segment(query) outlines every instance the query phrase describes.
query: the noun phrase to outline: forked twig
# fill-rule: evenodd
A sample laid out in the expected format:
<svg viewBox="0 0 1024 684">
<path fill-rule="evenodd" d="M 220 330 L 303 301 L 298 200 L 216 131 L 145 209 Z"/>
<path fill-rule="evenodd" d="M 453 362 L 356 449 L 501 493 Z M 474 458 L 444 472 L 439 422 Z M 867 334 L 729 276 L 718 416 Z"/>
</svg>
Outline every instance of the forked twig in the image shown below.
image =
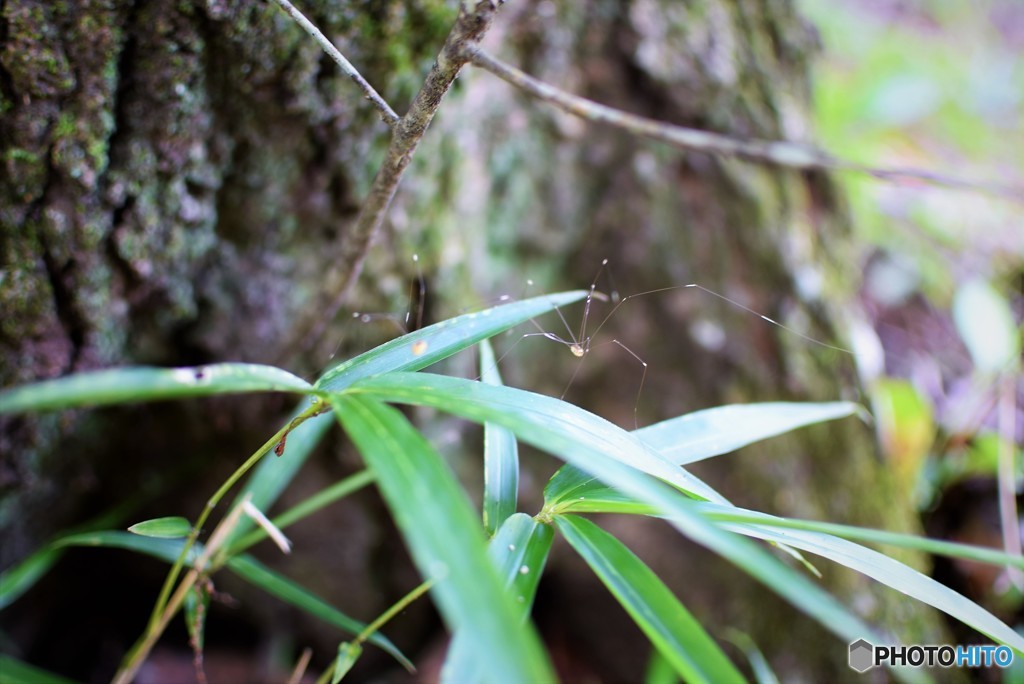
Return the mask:
<svg viewBox="0 0 1024 684">
<path fill-rule="evenodd" d="M 991 193 L 1024 204 L 1024 187 L 975 182 L 915 168 L 878 168 L 842 160 L 812 146 L 792 142 L 743 139 L 713 132 L 683 127 L 638 116 L 568 93 L 501 61 L 476 46 L 470 46 L 469 61 L 474 65 L 495 75 L 532 96 L 588 121 L 614 126 L 645 137 L 670 144 L 681 149 L 742 158 L 771 165 L 802 170 L 852 171 L 868 174 L 877 178 L 914 180 L 953 188 Z"/>
</svg>

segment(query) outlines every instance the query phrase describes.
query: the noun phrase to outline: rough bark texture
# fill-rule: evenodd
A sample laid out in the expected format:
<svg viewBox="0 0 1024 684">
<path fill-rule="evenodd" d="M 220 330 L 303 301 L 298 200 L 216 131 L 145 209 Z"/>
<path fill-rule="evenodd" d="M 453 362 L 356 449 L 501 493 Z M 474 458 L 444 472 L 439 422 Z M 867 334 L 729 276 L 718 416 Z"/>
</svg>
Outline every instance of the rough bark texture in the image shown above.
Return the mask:
<svg viewBox="0 0 1024 684">
<path fill-rule="evenodd" d="M 319 48 L 273 6 L 246 0 L 81 0 L 0 2 L 0 223 L 3 251 L 0 381 L 5 385 L 107 365 L 273 359 L 334 256 L 323 246 L 344 238 L 386 143 L 386 128 Z M 350 307 L 363 310 L 400 308 L 412 252 L 419 252 L 437 314 L 455 313 L 493 295 L 522 292 L 524 274 L 546 287 L 585 287 L 607 257 L 621 295 L 695 281 L 818 338 L 835 342 L 854 274 L 841 200 L 829 178 L 674 152 L 612 130 L 591 127 L 527 100 L 487 73 L 464 75 L 427 133 Z M 487 47 L 535 75 L 592 99 L 666 121 L 750 137 L 810 140 L 808 67 L 817 47 L 813 31 L 782 0 L 593 0 L 585 3 L 515 2 L 500 13 Z M 222 471 L 245 456 L 283 406 L 250 400 L 7 420 L 0 436 L 4 568 L 59 530 L 125 498 L 149 478 L 168 494 L 157 514 L 192 514 Z M 601 331 L 567 398 L 630 426 L 640 368 L 608 340 L 619 339 L 650 364 L 639 412 L 641 424 L 729 401 L 838 398 L 852 393 L 853 363 L 691 289 L 636 299 L 621 308 Z M 850 420 L 802 432 L 701 471 L 736 502 L 772 512 L 901 529 L 913 529 L 911 510 L 878 461 L 868 428 Z M 845 672 L 845 646 L 734 572 L 655 526 L 611 521 L 717 632 L 733 624 L 754 636 L 783 677 L 820 681 Z M 454 8 L 432 1 L 343 3 L 319 0 L 301 6 L 401 114 L 455 17 Z M 358 617 L 372 617 L 412 584 L 407 567 L 382 580 L 381 564 L 400 558 L 377 503 L 369 498 L 304 529 L 316 546 L 325 544 L 323 529 L 352 531 L 308 566 L 287 569 Z M 573 654 L 574 665 L 610 681 L 635 678 L 648 654 L 640 637 L 570 560 L 559 559 L 538 608 L 550 641 Z M 827 571 L 826 580 L 848 603 L 911 642 L 927 640 L 929 614 L 846 573 Z M 517 346 L 503 362 L 510 383 L 559 394 L 573 372 L 573 358 L 536 337 Z M 31 656 L 51 654 L 44 625 L 63 617 L 43 585 L 26 597 L 14 635 Z M 247 633 L 266 644 L 282 638 L 281 614 L 246 595 L 248 613 L 262 618 Z M 345 351 L 362 333 L 340 321 L 328 349 L 294 360 L 294 370 L 314 373 L 341 339 Z M 431 635 L 421 612 L 398 641 L 415 655 Z M 88 664 L 102 672 L 113 656 L 106 654 Z M 335 478 L 340 466 L 326 462 L 315 467 Z M 96 552 L 89 563 L 124 563 Z M 320 474 L 310 472 L 296 488 L 313 486 Z M 318 637 L 328 653 L 334 634 Z"/>
</svg>

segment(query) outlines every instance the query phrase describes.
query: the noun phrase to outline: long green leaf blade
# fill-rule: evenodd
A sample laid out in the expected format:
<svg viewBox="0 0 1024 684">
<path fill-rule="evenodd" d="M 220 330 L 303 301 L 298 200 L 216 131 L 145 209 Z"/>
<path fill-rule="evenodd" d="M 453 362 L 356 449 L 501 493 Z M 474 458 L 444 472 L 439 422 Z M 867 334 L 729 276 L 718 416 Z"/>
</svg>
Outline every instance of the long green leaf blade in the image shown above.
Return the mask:
<svg viewBox="0 0 1024 684">
<path fill-rule="evenodd" d="M 672 593 L 649 567 L 619 541 L 590 521 L 576 516 L 557 516 L 554 521 L 561 533 L 586 562 L 626 610 L 652 643 L 671 664 L 679 675 L 689 682 L 743 682 L 744 678 L 698 621 Z"/>
<path fill-rule="evenodd" d="M 297 607 L 327 623 L 354 635 L 361 633 L 366 626 L 363 622 L 351 618 L 335 608 L 325 600 L 277 572 L 268 568 L 247 553 L 230 559 L 226 567 L 242 578 L 285 602 Z M 379 647 L 388 653 L 410 671 L 414 669 L 412 664 L 396 646 L 378 631 L 368 636 L 367 641 Z"/>
<path fill-rule="evenodd" d="M 132 533 L 143 536 L 159 538 L 186 538 L 192 530 L 191 522 L 180 516 L 173 516 L 147 520 L 131 525 L 127 530 Z"/>
<path fill-rule="evenodd" d="M 415 374 L 396 373 L 364 380 L 350 390 L 373 395 L 389 401 L 431 406 L 480 422 L 492 420 L 508 427 L 523 441 L 566 460 L 670 517 L 670 523 L 686 536 L 718 553 L 770 587 L 847 642 L 862 638 L 873 638 L 874 632 L 825 591 L 754 544 L 720 528 L 699 513 L 695 501 L 639 470 L 652 465 L 647 447 L 622 429 L 576 407 L 551 398 L 516 389 L 421 373 Z M 657 475 L 661 476 L 663 461 L 656 460 Z"/>
<path fill-rule="evenodd" d="M 485 539 L 474 510 L 454 476 L 442 459 L 400 412 L 369 397 L 342 395 L 331 398 L 337 417 L 375 475 L 382 494 L 424 579 L 436 581 L 430 592 L 451 631 L 471 634 L 475 652 L 487 655 L 493 680 L 508 683 L 549 681 L 555 678 L 536 634 L 530 625 L 521 623 L 517 612 L 486 553 Z"/>
<path fill-rule="evenodd" d="M 485 530 L 488 535 L 493 535 L 509 516 L 515 513 L 517 503 L 519 474 L 518 445 L 514 434 L 505 428 L 492 422 L 486 422 L 484 426 L 484 486 L 482 510 Z M 481 375 L 482 381 L 494 385 L 503 385 L 493 350 L 488 340 L 484 340 L 479 344 Z"/>
<path fill-rule="evenodd" d="M 655 515 L 656 509 L 605 484 L 588 473 L 573 465 L 567 463 L 557 471 L 544 488 L 544 512 L 551 516 L 568 513 L 621 513 Z"/>
<path fill-rule="evenodd" d="M 722 507 L 708 504 L 705 508 L 710 519 L 725 522 L 764 524 L 774 528 L 801 530 L 820 533 L 851 540 L 857 540 L 915 550 L 926 553 L 996 565 L 1009 565 L 1024 569 L 1024 558 L 987 547 L 982 547 L 874 529 L 832 523 L 772 516 L 736 507 Z"/>
<path fill-rule="evenodd" d="M 892 558 L 866 547 L 831 535 L 803 530 L 778 528 L 771 524 L 773 516 L 745 510 L 741 513 L 751 519 L 759 520 L 760 524 L 726 523 L 725 527 L 756 538 L 783 544 L 816 554 L 857 571 L 952 616 L 991 638 L 1016 650 L 1024 656 L 1024 638 L 982 607 L 929 577 Z M 732 516 L 738 509 L 705 506 L 709 510 L 718 509 L 723 516 Z"/>
<path fill-rule="evenodd" d="M 392 373 L 363 380 L 353 390 L 361 392 L 371 391 L 391 401 L 437 407 L 482 423 L 489 421 L 503 425 L 514 432 L 520 439 L 547 451 L 551 451 L 538 436 L 547 435 L 569 445 L 575 453 L 588 454 L 597 451 L 625 464 L 666 481 L 694 496 L 719 503 L 729 504 L 719 493 L 696 477 L 665 459 L 627 432 L 602 418 L 557 399 L 513 388 L 424 373 Z"/>
<path fill-rule="evenodd" d="M 849 402 L 808 403 L 771 402 L 740 405 L 728 405 L 694 412 L 636 430 L 634 435 L 678 465 L 684 465 L 737 450 L 743 446 L 805 426 L 851 415 L 862 409 L 857 404 Z"/>
<path fill-rule="evenodd" d="M 0 573 L 0 611 L 5 608 L 16 600 L 36 583 L 59 559 L 63 552 L 59 550 L 46 545 L 30 555 L 17 564 Z"/>
<path fill-rule="evenodd" d="M 488 545 L 488 555 L 497 569 L 521 614 L 523 621 L 527 619 L 553 540 L 553 531 L 549 525 L 541 524 L 523 513 L 517 513 L 505 520 Z M 441 684 L 467 684 L 483 681 L 487 668 L 486 659 L 481 660 L 479 653 L 474 650 L 472 636 L 460 631 L 454 635 L 441 672 Z"/>
<path fill-rule="evenodd" d="M 0 393 L 0 413 L 49 410 L 213 395 L 264 391 L 298 393 L 307 393 L 313 387 L 304 380 L 284 370 L 270 366 L 241 363 L 222 363 L 212 365 L 178 368 L 129 367 L 88 372 L 16 387 Z"/>
<path fill-rule="evenodd" d="M 4 684 L 74 684 L 73 680 L 71 680 L 16 659 L 4 654 L 0 654 L 0 681 Z"/>
<path fill-rule="evenodd" d="M 364 624 L 345 615 L 326 602 L 294 582 L 264 566 L 251 556 L 241 555 L 230 559 L 226 565 L 234 573 L 282 600 L 295 606 L 328 623 L 356 635 L 364 629 Z M 100 531 L 77 534 L 62 538 L 53 544 L 54 549 L 75 546 L 120 548 L 145 554 L 173 564 L 180 554 L 184 544 L 184 540 L 144 537 L 121 531 Z M 413 667 L 407 659 L 388 639 L 376 632 L 368 640 L 393 656 L 407 668 Z M 202 544 L 195 544 L 189 553 L 188 563 L 195 561 L 202 552 Z"/>
<path fill-rule="evenodd" d="M 478 342 L 555 308 L 583 298 L 587 292 L 578 291 L 548 295 L 509 304 L 447 320 L 393 340 L 330 369 L 316 382 L 316 387 L 326 390 L 339 390 L 362 377 L 400 370 L 409 371 L 424 368 Z M 277 459 L 263 459 L 236 498 L 235 504 L 248 494 L 252 493 L 252 501 L 260 510 L 268 511 L 308 458 L 332 421 L 324 416 L 317 416 L 306 421 L 288 435 L 284 457 Z M 234 542 L 251 528 L 252 523 L 244 519 L 230 537 Z M 305 410 L 306 405 L 300 405 L 293 414 L 293 419 Z"/>
<path fill-rule="evenodd" d="M 328 370 L 316 383 L 314 387 L 326 391 L 338 391 L 363 378 L 394 371 L 413 371 L 425 368 L 459 351 L 540 315 L 584 298 L 587 291 L 571 291 L 547 295 L 510 303 L 448 319 L 393 340 Z"/>
</svg>

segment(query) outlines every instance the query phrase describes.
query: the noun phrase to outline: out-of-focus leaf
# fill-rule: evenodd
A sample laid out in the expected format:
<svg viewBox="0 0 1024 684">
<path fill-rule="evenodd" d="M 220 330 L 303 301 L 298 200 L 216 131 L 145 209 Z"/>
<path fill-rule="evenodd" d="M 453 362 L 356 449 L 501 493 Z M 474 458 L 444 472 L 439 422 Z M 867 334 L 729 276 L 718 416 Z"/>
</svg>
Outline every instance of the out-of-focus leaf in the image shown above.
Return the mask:
<svg viewBox="0 0 1024 684">
<path fill-rule="evenodd" d="M 516 609 L 486 553 L 485 540 L 479 521 L 466 495 L 445 462 L 399 411 L 369 397 L 347 394 L 331 397 L 337 417 L 374 473 L 381 492 L 423 578 L 434 582 L 430 592 L 451 632 L 468 634 L 475 652 L 487 655 L 491 680 L 514 683 L 553 680 L 554 675 L 534 629 L 528 624 L 522 624 Z"/>
<path fill-rule="evenodd" d="M 141 536 L 170 539 L 187 537 L 191 532 L 192 528 L 191 524 L 186 518 L 178 516 L 171 516 L 144 521 L 130 526 L 127 531 Z"/>
<path fill-rule="evenodd" d="M 803 403 L 789 402 L 772 402 L 741 405 L 729 405 L 698 411 L 636 430 L 634 434 L 645 443 L 678 465 L 684 465 L 737 450 L 741 447 L 809 425 L 852 415 L 861 407 L 851 402 Z"/>
<path fill-rule="evenodd" d="M 953 301 L 953 318 L 961 337 L 964 341 L 978 370 L 984 373 L 994 373 L 1021 367 L 1021 334 L 1016 325 L 1009 304 L 1004 297 L 989 284 L 979 280 L 972 280 L 958 288 Z"/>
<path fill-rule="evenodd" d="M 758 684 L 779 684 L 779 680 L 765 657 L 750 636 L 735 629 L 730 629 L 725 638 L 742 651 L 746 657 L 754 674 L 754 681 Z"/>
<path fill-rule="evenodd" d="M 75 684 L 73 681 L 26 663 L 4 654 L 0 654 L 0 681 L 4 684 Z"/>
<path fill-rule="evenodd" d="M 896 475 L 903 488 L 913 492 L 921 468 L 932 446 L 936 430 L 930 402 L 924 397 L 907 381 L 898 379 L 880 379 L 871 387 L 872 402 L 877 423 L 877 429 L 883 452 L 894 466 Z"/>
<path fill-rule="evenodd" d="M 626 610 L 652 643 L 671 664 L 677 673 L 687 682 L 744 682 L 743 677 L 699 622 L 671 592 L 650 568 L 614 537 L 587 519 L 575 516 L 557 516 L 554 524 Z"/>
<path fill-rule="evenodd" d="M 62 554 L 60 550 L 47 546 L 33 553 L 19 563 L 4 571 L 0 576 L 0 610 L 4 609 L 32 587 L 56 562 Z"/>
<path fill-rule="evenodd" d="M 87 372 L 21 386 L 0 392 L 0 413 L 36 411 L 225 394 L 266 391 L 298 393 L 307 393 L 313 386 L 287 371 L 271 366 L 241 363 L 223 363 L 203 366 L 169 369 L 146 367 L 131 367 Z"/>
<path fill-rule="evenodd" d="M 197 583 L 189 591 L 185 599 L 183 609 L 186 627 L 191 645 L 197 658 L 197 662 L 201 662 L 204 647 L 206 619 L 210 601 L 210 594 L 209 587 L 203 583 Z"/>
<path fill-rule="evenodd" d="M 225 566 L 237 575 L 272 595 L 313 615 L 330 624 L 356 635 L 365 628 L 365 624 L 348 617 L 314 594 L 247 555 L 232 557 Z M 54 548 L 73 546 L 120 548 L 134 551 L 155 557 L 169 563 L 175 563 L 184 545 L 184 540 L 143 537 L 122 531 L 102 531 L 74 535 L 62 538 L 53 544 Z M 412 664 L 391 642 L 379 633 L 374 633 L 367 640 L 390 654 L 408 669 L 412 670 Z M 202 545 L 196 543 L 189 552 L 188 564 L 194 562 L 202 552 Z"/>
<path fill-rule="evenodd" d="M 230 559 L 226 567 L 234 573 L 270 594 L 330 624 L 354 635 L 360 634 L 365 628 L 365 624 L 349 617 L 335 608 L 323 599 L 275 571 L 271 570 L 251 556 L 245 554 Z M 387 652 L 411 672 L 414 668 L 412 664 L 391 641 L 378 632 L 373 632 L 366 640 Z"/>
<path fill-rule="evenodd" d="M 342 679 L 352 668 L 362 653 L 362 648 L 360 644 L 349 642 L 343 642 L 339 646 L 337 655 L 334 664 L 332 678 L 331 677 L 332 684 L 338 684 Z"/>
<path fill-rule="evenodd" d="M 517 505 L 519 472 L 518 449 L 516 438 L 510 431 L 493 423 L 489 422 L 484 424 L 484 488 L 482 509 L 485 531 L 492 536 L 506 519 L 514 513 Z M 481 375 L 482 381 L 494 385 L 503 385 L 493 350 L 488 340 L 484 340 L 479 344 Z"/>
</svg>

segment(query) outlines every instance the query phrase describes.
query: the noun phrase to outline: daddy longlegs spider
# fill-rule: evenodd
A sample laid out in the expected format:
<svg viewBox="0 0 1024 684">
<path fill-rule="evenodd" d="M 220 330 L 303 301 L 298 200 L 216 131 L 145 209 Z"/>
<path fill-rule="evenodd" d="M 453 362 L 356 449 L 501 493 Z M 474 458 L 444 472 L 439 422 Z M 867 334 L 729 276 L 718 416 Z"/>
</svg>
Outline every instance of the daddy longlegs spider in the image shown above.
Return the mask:
<svg viewBox="0 0 1024 684">
<path fill-rule="evenodd" d="M 594 338 L 620 307 L 628 300 L 658 293 L 690 288 L 699 290 L 757 317 L 808 342 L 853 356 L 853 352 L 849 349 L 829 344 L 800 332 L 750 308 L 735 300 L 696 283 L 660 288 L 633 294 L 620 298 L 613 285 L 610 296 L 597 291 L 597 283 L 608 262 L 607 258 L 602 261 L 588 292 L 578 333 L 574 333 L 560 309 L 555 310 L 569 336 L 568 340 L 552 332 L 543 330 L 537 322 L 531 319 L 532 323 L 538 328 L 538 332 L 524 334 L 520 340 L 530 337 L 542 337 L 566 346 L 572 355 L 580 360 L 560 397 L 564 399 L 582 367 L 582 362 L 592 348 Z M 634 429 L 638 429 L 638 409 L 648 369 L 647 362 L 617 338 L 603 344 L 615 344 L 641 364 L 642 372 L 634 404 Z M 588 335 L 587 330 L 592 304 L 595 299 L 599 301 L 611 301 L 614 305 L 597 326 Z"/>
</svg>

